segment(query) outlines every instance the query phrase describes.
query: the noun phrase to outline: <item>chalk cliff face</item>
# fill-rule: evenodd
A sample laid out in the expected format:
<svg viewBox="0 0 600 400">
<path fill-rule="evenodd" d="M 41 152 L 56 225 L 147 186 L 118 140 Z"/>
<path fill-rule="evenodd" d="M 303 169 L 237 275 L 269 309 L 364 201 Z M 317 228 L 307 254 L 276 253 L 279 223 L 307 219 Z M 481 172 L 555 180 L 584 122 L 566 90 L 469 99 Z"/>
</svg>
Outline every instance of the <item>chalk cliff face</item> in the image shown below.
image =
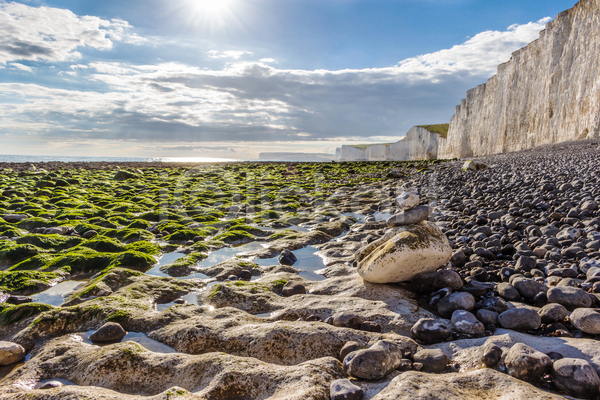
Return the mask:
<svg viewBox="0 0 600 400">
<path fill-rule="evenodd" d="M 440 137 L 437 133 L 433 133 L 422 127 L 412 127 L 403 139 L 395 143 L 387 145 L 377 145 L 369 146 L 366 150 L 367 160 L 372 161 L 392 160 L 395 161 L 412 160 L 433 159 L 437 158 L 438 146 L 438 141 Z"/>
<path fill-rule="evenodd" d="M 457 108 L 451 121 L 447 140 L 440 142 L 437 158 L 469 157 L 520 150 L 540 145 L 580 139 L 600 137 L 600 0 L 582 0 L 572 8 L 560 14 L 546 26 L 539 39 L 513 54 L 509 62 L 499 65 L 497 74 L 486 83 L 468 92 L 466 97 Z"/>
<path fill-rule="evenodd" d="M 343 145 L 340 149 L 336 149 L 336 161 L 366 161 L 367 159 L 365 150 L 361 149 L 348 145 Z"/>
</svg>

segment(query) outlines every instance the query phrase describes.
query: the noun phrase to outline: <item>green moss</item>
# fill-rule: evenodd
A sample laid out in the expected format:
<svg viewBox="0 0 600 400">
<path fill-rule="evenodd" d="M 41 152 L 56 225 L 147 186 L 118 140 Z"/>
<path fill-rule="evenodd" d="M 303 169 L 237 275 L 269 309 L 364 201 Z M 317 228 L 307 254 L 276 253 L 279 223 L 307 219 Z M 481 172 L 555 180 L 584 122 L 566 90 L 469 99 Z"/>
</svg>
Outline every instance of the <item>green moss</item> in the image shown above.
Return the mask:
<svg viewBox="0 0 600 400">
<path fill-rule="evenodd" d="M 106 319 L 107 322 L 116 322 L 128 319 L 132 316 L 131 312 L 124 310 L 120 310 L 110 314 Z"/>
<path fill-rule="evenodd" d="M 126 245 L 126 249 L 131 251 L 135 251 L 154 256 L 158 256 L 162 252 L 160 247 L 158 244 L 145 241 L 139 241 Z"/>
<path fill-rule="evenodd" d="M 217 295 L 222 289 L 222 285 L 215 285 L 212 292 L 211 293 L 208 297 L 210 299 L 211 299 Z"/>
<path fill-rule="evenodd" d="M 197 236 L 206 237 L 207 235 L 206 231 L 187 229 L 180 229 L 165 237 L 164 236 L 164 240 L 171 241 L 184 241 L 191 240 Z"/>
<path fill-rule="evenodd" d="M 61 280 L 67 275 L 65 271 L 50 272 L 28 271 L 0 271 L 0 291 L 12 293 L 25 293 L 30 294 L 47 288 L 51 282 Z"/>
<path fill-rule="evenodd" d="M 174 261 L 173 263 L 161 266 L 160 270 L 166 273 L 172 272 L 175 275 L 180 275 L 174 271 L 180 269 L 194 265 L 203 260 L 207 258 L 207 255 L 203 253 L 198 253 L 194 252 L 196 253 L 191 253 Z"/>
<path fill-rule="evenodd" d="M 249 242 L 255 240 L 254 236 L 245 231 L 232 230 L 232 231 L 225 232 L 214 237 L 214 240 L 229 244 L 235 244 L 243 242 Z"/>
<path fill-rule="evenodd" d="M 97 236 L 93 238 L 85 241 L 79 246 L 92 249 L 99 252 L 120 252 L 124 251 L 128 248 L 117 240 L 108 237 Z"/>
<path fill-rule="evenodd" d="M 47 304 L 39 303 L 34 302 L 11 306 L 6 306 L 0 310 L 0 326 L 6 326 L 11 324 L 36 315 L 40 314 L 40 313 L 54 309 L 55 308 Z"/>
<path fill-rule="evenodd" d="M 16 225 L 19 229 L 30 230 L 41 227 L 46 227 L 49 225 L 49 221 L 47 219 L 38 217 L 32 217 L 34 218 L 29 218 L 19 222 Z"/>
<path fill-rule="evenodd" d="M 127 226 L 128 229 L 146 229 L 151 226 L 151 224 L 144 220 L 138 219 L 132 222 L 128 225 Z"/>
<path fill-rule="evenodd" d="M 32 257 L 10 268 L 10 270 L 29 270 L 52 271 L 64 268 L 69 268 L 72 274 L 85 274 L 100 271 L 109 267 L 122 267 L 145 271 L 157 262 L 152 256 L 135 251 L 129 251 L 118 253 L 102 253 L 89 249 L 82 249 L 78 251 L 73 251 L 57 255 L 51 255 L 45 254 Z"/>
<path fill-rule="evenodd" d="M 70 248 L 79 244 L 84 240 L 75 236 L 64 236 L 56 234 L 45 235 L 39 234 L 29 234 L 17 239 L 15 243 L 24 244 L 30 244 L 46 250 L 54 250 L 58 251 Z"/>
<path fill-rule="evenodd" d="M 130 229 L 126 228 L 124 229 L 108 231 L 106 232 L 106 236 L 116 238 L 123 242 L 130 242 L 142 240 L 150 240 L 154 239 L 154 235 L 146 230 L 140 229 Z"/>
<path fill-rule="evenodd" d="M 16 244 L 13 242 L 7 242 L 9 243 L 0 247 L 0 266 L 12 266 L 37 255 L 45 252 L 45 250 L 30 244 Z"/>
</svg>

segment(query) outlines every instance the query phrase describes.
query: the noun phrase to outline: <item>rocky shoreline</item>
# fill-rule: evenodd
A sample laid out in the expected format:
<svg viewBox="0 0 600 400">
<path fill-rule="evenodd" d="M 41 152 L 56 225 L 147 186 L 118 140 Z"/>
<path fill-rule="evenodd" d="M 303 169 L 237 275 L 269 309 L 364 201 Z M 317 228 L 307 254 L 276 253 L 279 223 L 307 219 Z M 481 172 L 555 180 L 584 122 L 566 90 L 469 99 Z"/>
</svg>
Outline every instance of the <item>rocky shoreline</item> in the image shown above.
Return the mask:
<svg viewBox="0 0 600 400">
<path fill-rule="evenodd" d="M 460 161 L 321 163 L 247 163 L 190 165 L 86 163 L 0 166 L 0 300 L 0 386 L 0 399 L 86 398 L 303 399 L 522 399 L 597 398 L 599 390 L 600 278 L 600 154 L 598 141 L 580 141 L 479 158 L 469 166 Z M 448 257 L 407 281 L 375 269 L 393 264 L 386 255 L 413 252 L 423 257 L 406 238 L 427 226 L 449 245 Z"/>
</svg>

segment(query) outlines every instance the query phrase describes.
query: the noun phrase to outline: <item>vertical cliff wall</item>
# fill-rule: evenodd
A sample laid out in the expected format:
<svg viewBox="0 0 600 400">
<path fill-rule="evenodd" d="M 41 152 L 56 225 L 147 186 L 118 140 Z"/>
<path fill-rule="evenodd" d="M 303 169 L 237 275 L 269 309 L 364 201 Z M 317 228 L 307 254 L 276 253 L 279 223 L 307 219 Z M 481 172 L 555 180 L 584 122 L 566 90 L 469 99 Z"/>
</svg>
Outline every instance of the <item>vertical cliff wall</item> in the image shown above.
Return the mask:
<svg viewBox="0 0 600 400">
<path fill-rule="evenodd" d="M 497 75 L 484 84 L 467 92 L 467 96 L 456 108 L 456 112 L 451 121 L 447 139 L 438 145 L 438 158 L 469 157 L 520 150 L 540 145 L 580 139 L 600 137 L 600 0 L 582 0 L 572 8 L 560 14 L 552 21 L 547 24 L 539 39 L 513 54 L 510 60 L 498 67 Z"/>
</svg>

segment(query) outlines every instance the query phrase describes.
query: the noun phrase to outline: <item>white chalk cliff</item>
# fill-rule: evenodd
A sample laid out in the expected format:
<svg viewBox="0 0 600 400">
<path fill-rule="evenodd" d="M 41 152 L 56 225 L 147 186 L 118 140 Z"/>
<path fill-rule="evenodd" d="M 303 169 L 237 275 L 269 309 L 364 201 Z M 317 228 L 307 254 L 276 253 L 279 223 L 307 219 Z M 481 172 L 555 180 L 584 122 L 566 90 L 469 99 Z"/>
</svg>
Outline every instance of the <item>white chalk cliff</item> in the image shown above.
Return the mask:
<svg viewBox="0 0 600 400">
<path fill-rule="evenodd" d="M 445 139 L 438 134 L 431 132 L 422 127 L 416 126 L 409 130 L 403 139 L 395 143 L 389 144 L 376 144 L 368 146 L 362 146 L 356 147 L 349 145 L 345 145 L 340 148 L 336 149 L 336 160 L 341 161 L 380 161 L 393 160 L 397 161 L 410 160 L 433 159 L 437 158 L 438 148 L 440 142 Z"/>
<path fill-rule="evenodd" d="M 500 65 L 496 75 L 487 82 L 468 92 L 466 97 L 457 108 L 450 124 L 447 141 L 438 150 L 438 158 L 468 157 L 515 151 L 559 142 L 600 137 L 600 0 L 581 0 L 572 8 L 559 14 L 540 34 L 540 38 L 514 53 L 508 62 Z"/>
<path fill-rule="evenodd" d="M 559 14 L 554 20 L 548 23 L 538 39 L 514 53 L 509 61 L 498 66 L 497 74 L 485 83 L 467 92 L 466 98 L 458 105 L 450 123 L 446 139 L 423 128 L 413 127 L 402 141 L 387 145 L 374 145 L 361 150 L 344 145 L 338 152 L 340 161 L 412 160 L 438 158 L 443 159 L 473 157 L 528 149 L 536 146 L 574 140 L 600 138 L 600 0 L 581 0 L 572 8 Z"/>
</svg>

